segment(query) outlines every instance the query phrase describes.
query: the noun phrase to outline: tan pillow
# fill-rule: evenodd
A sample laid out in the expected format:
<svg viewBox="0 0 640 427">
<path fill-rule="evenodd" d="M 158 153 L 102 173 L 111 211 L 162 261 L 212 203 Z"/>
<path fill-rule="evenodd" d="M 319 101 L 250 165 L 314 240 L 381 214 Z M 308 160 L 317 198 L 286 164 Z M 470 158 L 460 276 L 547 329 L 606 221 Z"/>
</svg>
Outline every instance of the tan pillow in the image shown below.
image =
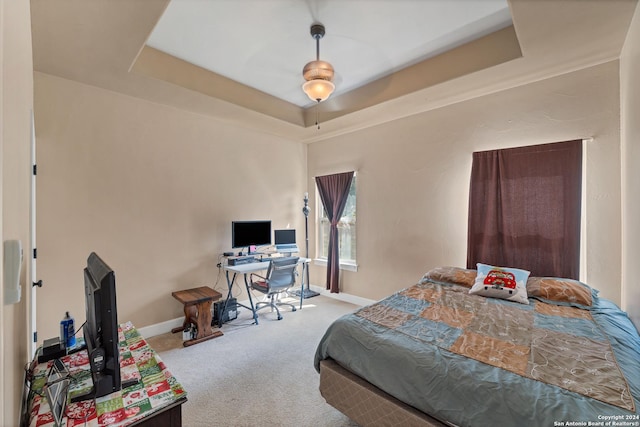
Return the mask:
<svg viewBox="0 0 640 427">
<path fill-rule="evenodd" d="M 527 284 L 527 293 L 529 297 L 532 297 L 551 304 L 574 306 L 580 308 L 588 308 L 592 306 L 594 298 L 597 296 L 598 291 L 579 281 L 565 278 L 543 277 L 529 277 Z"/>
<path fill-rule="evenodd" d="M 429 279 L 440 282 L 459 284 L 460 285 L 471 288 L 473 286 L 476 276 L 476 270 L 467 269 L 456 267 L 443 266 L 435 268 L 426 273 L 423 278 Z"/>
</svg>

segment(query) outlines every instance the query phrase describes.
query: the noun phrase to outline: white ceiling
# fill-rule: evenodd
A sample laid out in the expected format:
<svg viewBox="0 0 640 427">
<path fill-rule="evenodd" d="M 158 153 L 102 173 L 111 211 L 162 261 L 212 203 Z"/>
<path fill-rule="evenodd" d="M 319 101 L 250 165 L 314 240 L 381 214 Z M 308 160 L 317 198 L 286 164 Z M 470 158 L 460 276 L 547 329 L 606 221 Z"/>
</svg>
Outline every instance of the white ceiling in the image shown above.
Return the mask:
<svg viewBox="0 0 640 427">
<path fill-rule="evenodd" d="M 221 45 L 238 59 L 213 61 L 240 64 L 240 69 L 255 68 L 260 72 L 251 82 L 261 81 L 273 86 L 284 86 L 303 103 L 307 101 L 301 89 L 303 65 L 315 57 L 315 44 L 309 33 L 310 24 L 317 20 L 327 26 L 327 34 L 321 43 L 321 57 L 334 63 L 338 74 L 337 89 L 330 99 L 314 107 L 302 107 L 264 93 L 146 45 L 147 41 L 170 4 L 170 0 L 30 0 L 31 10 L 34 71 L 82 83 L 210 117 L 218 121 L 306 143 L 314 143 L 405 117 L 610 61 L 619 59 L 638 0 L 506 0 L 514 24 L 345 93 L 346 84 L 358 85 L 350 74 L 374 67 L 360 65 L 361 59 L 353 66 L 343 65 L 341 56 L 351 56 L 367 51 L 389 63 L 397 50 L 404 50 L 407 41 L 418 40 L 417 31 L 451 26 L 449 15 L 439 11 L 412 12 L 412 8 L 458 5 L 461 22 L 473 22 L 466 14 L 491 0 L 413 0 L 198 0 L 201 6 L 220 7 L 221 23 L 212 18 L 206 21 L 208 29 L 225 28 L 221 36 L 202 35 L 197 41 L 205 45 L 193 48 L 208 52 Z M 279 56 L 280 61 L 266 62 L 257 55 L 270 46 L 282 49 L 268 55 L 266 61 Z M 299 48 L 288 47 L 282 53 L 283 39 L 301 43 Z M 245 29 L 238 41 L 231 39 L 234 28 Z M 183 28 L 191 29 L 197 26 L 184 17 Z M 367 36 L 358 35 L 361 28 L 376 29 Z M 179 44 L 191 46 L 182 36 L 174 36 Z M 427 25 L 425 19 L 434 17 L 435 23 Z M 318 114 L 322 128 L 314 126 Z M 331 37 L 342 41 L 330 46 Z M 502 13 L 485 11 L 487 17 Z M 195 0 L 177 0 L 186 4 Z M 394 14 L 402 9 L 406 15 Z"/>
<path fill-rule="evenodd" d="M 301 90 L 303 65 L 315 58 L 315 41 L 309 33 L 312 23 L 322 23 L 326 28 L 326 35 L 320 42 L 320 58 L 331 63 L 336 71 L 336 96 L 342 94 L 484 35 L 511 25 L 511 14 L 506 0 L 235 0 L 172 0 L 147 40 L 147 45 L 188 62 L 301 107 L 313 104 Z"/>
</svg>

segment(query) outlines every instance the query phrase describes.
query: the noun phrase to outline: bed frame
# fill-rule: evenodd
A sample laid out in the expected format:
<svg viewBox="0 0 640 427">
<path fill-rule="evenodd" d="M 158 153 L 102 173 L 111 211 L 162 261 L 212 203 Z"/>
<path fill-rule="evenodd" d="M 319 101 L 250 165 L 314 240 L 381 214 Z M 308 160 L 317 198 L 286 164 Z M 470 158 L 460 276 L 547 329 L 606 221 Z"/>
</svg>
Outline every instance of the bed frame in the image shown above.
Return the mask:
<svg viewBox="0 0 640 427">
<path fill-rule="evenodd" d="M 346 369 L 330 358 L 320 361 L 320 393 L 328 403 L 346 415 L 352 420 L 362 426 L 385 426 L 394 427 L 399 425 L 406 426 L 444 427 L 449 426 L 402 402 Z"/>
</svg>

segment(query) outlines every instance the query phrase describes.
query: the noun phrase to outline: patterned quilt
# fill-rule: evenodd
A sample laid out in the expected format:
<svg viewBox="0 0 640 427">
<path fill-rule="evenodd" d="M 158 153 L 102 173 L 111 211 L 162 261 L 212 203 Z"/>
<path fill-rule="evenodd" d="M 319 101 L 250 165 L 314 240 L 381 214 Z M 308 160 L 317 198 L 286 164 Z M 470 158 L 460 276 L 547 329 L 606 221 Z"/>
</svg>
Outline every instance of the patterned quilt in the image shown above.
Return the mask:
<svg viewBox="0 0 640 427">
<path fill-rule="evenodd" d="M 505 370 L 569 390 L 635 412 L 634 402 L 626 380 L 621 371 L 608 339 L 587 310 L 572 307 L 552 305 L 537 301 L 527 305 L 495 299 L 483 298 L 468 294 L 468 289 L 457 285 L 447 286 L 426 281 L 401 292 L 391 298 L 358 311 L 356 315 L 420 341 Z"/>
<path fill-rule="evenodd" d="M 612 420 L 624 420 L 640 426 L 640 337 L 626 314 L 610 301 L 596 296 L 586 309 L 569 301 L 549 302 L 549 294 L 529 298 L 527 304 L 469 294 L 469 280 L 461 280 L 467 286 L 426 278 L 419 283 L 334 321 L 319 342 L 315 357 L 316 370 L 323 359 L 333 359 L 345 368 L 401 401 L 437 419 L 461 426 L 494 425 L 512 425 L 537 427 L 545 425 L 584 425 Z"/>
</svg>

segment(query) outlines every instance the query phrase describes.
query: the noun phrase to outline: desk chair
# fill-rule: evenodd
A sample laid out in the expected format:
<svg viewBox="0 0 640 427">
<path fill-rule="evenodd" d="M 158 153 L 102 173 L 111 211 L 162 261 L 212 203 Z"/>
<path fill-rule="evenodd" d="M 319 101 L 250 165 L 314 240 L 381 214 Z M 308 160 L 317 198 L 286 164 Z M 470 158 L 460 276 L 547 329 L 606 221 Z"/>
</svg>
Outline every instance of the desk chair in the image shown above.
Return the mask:
<svg viewBox="0 0 640 427">
<path fill-rule="evenodd" d="M 286 305 L 291 307 L 292 311 L 296 311 L 294 304 L 280 302 L 276 299 L 280 294 L 285 292 L 290 288 L 295 285 L 295 278 L 297 271 L 298 257 L 284 257 L 271 260 L 266 274 L 264 277 L 252 272 L 250 276 L 251 288 L 265 294 L 270 300 L 256 303 L 256 311 L 266 307 L 270 307 L 276 310 L 278 320 L 282 319 L 278 306 Z"/>
</svg>

